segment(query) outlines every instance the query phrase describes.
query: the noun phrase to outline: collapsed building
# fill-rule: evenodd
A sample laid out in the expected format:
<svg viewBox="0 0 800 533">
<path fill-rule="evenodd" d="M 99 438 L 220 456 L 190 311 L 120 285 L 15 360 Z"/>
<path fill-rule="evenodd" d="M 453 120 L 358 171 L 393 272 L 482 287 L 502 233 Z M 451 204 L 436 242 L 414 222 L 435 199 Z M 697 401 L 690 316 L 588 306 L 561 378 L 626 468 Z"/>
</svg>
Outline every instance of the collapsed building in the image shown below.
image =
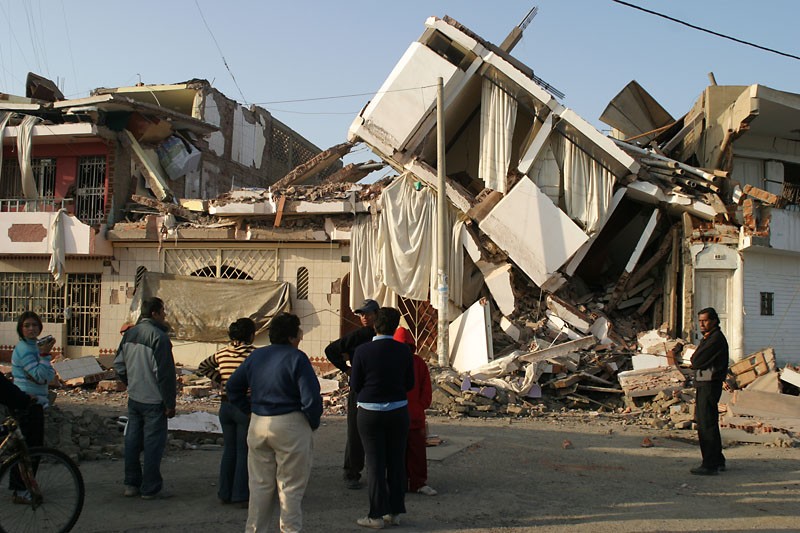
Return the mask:
<svg viewBox="0 0 800 533">
<path fill-rule="evenodd" d="M 800 96 L 759 86 L 709 86 L 689 112 L 676 120 L 634 81 L 611 101 L 602 118 L 614 129 L 609 137 L 557 100 L 563 96 L 510 53 L 522 34 L 518 27 L 497 47 L 451 19 L 428 18 L 422 36 L 404 53 L 378 92 L 351 124 L 347 142 L 319 152 L 260 109 L 246 109 L 219 94 L 205 82 L 97 90 L 90 98 L 72 101 L 53 96 L 2 97 L 0 109 L 17 114 L 5 128 L 4 161 L 13 160 L 14 136 L 21 166 L 2 181 L 21 186 L 0 211 L 0 258 L 2 329 L 8 351 L 13 344 L 14 316 L 27 307 L 39 311 L 67 356 L 112 353 L 139 297 L 157 293 L 169 302 L 177 358 L 190 366 L 218 348 L 228 324 L 239 316 L 253 316 L 262 329 L 275 312 L 290 308 L 302 318 L 305 350 L 322 373 L 331 369 L 322 355 L 325 344 L 358 324 L 351 312 L 366 296 L 399 308 L 422 353 L 435 360 L 437 310 L 447 307 L 451 323 L 448 382 L 467 410 L 492 407 L 474 398 L 500 392 L 509 401 L 552 394 L 603 404 L 602 395 L 645 389 L 648 394 L 681 389 L 683 373 L 669 370 L 658 388 L 619 379 L 619 372 L 630 368 L 633 351 L 655 358 L 657 369 L 675 363 L 666 357 L 674 339 L 697 341 L 696 311 L 710 305 L 718 309 L 734 362 L 770 345 L 780 365 L 799 362 L 800 316 L 797 311 L 800 282 L 800 141 L 794 125 L 800 117 Z M 100 215 L 88 221 L 76 206 L 91 187 L 78 184 L 70 197 L 68 181 L 56 179 L 56 202 L 37 207 L 45 195 L 30 191 L 28 165 L 44 176 L 39 156 L 64 157 L 79 175 L 91 149 L 101 154 L 102 202 L 88 211 Z M 444 97 L 449 299 L 441 302 L 436 280 L 437 199 L 436 78 L 443 78 Z M 357 143 L 365 143 L 382 161 L 342 167 L 338 160 Z M 388 166 L 398 174 L 369 185 L 356 183 L 372 170 Z M 55 288 L 59 273 L 66 274 L 67 290 Z"/>
</svg>

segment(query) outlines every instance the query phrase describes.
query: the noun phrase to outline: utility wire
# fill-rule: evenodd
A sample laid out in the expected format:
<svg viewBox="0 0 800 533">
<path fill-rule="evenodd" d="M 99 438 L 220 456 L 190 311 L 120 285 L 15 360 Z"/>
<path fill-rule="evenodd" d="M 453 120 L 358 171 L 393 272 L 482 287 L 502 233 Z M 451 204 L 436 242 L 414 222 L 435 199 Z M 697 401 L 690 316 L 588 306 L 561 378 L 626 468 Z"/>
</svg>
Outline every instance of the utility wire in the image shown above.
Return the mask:
<svg viewBox="0 0 800 533">
<path fill-rule="evenodd" d="M 68 47 L 73 74 L 74 80 L 73 84 L 77 87 L 79 80 L 77 74 L 72 46 L 71 41 L 70 31 L 67 14 L 65 8 L 64 4 L 64 0 L 61 0 L 61 4 L 63 19 L 65 26 L 65 31 L 67 39 Z M 66 89 L 66 83 L 64 83 L 64 92 Z"/>
<path fill-rule="evenodd" d="M 403 89 L 396 89 L 384 91 L 366 93 L 362 93 L 343 95 L 322 97 L 299 99 L 284 100 L 278 101 L 254 102 L 254 104 L 259 105 L 290 103 L 316 101 L 338 99 L 383 94 L 392 92 L 415 91 L 421 89 L 437 87 L 435 85 L 425 85 L 427 86 L 422 86 Z"/>
<path fill-rule="evenodd" d="M 800 60 L 800 56 L 795 55 L 770 48 L 707 29 L 667 15 L 638 6 L 621 0 L 610 0 L 613 2 L 622 5 L 654 15 L 688 27 L 703 32 L 762 50 L 794 59 Z"/>
<path fill-rule="evenodd" d="M 229 66 L 217 41 L 213 33 L 206 20 L 197 0 L 195 0 L 195 4 L 205 25 L 215 44 L 225 67 L 229 73 L 245 105 L 249 105 L 234 75 Z"/>
</svg>

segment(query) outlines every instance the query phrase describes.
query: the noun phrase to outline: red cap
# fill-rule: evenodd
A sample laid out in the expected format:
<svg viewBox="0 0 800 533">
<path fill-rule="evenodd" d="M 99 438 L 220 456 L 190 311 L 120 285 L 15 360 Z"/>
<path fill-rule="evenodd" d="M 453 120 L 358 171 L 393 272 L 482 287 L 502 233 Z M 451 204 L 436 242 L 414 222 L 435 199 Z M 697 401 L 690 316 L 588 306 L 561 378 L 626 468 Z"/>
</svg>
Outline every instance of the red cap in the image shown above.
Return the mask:
<svg viewBox="0 0 800 533">
<path fill-rule="evenodd" d="M 410 345 L 412 352 L 415 351 L 415 340 L 409 330 L 401 326 L 397 328 L 394 334 L 393 338 L 398 341 Z"/>
</svg>

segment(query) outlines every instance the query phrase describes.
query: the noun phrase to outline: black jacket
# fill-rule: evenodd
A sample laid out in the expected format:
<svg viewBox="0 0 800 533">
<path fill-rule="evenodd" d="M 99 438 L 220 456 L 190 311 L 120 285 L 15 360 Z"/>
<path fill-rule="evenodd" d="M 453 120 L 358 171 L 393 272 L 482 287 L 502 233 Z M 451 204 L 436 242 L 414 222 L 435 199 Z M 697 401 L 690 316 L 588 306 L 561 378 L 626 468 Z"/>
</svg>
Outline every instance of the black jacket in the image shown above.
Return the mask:
<svg viewBox="0 0 800 533">
<path fill-rule="evenodd" d="M 702 339 L 697 348 L 691 357 L 691 366 L 695 371 L 695 382 L 698 383 L 714 381 L 722 381 L 726 378 L 729 362 L 729 350 L 727 340 L 718 326 Z"/>
<path fill-rule="evenodd" d="M 26 394 L 0 372 L 0 403 L 14 410 L 21 410 L 26 408 L 32 403 L 32 398 Z"/>
<path fill-rule="evenodd" d="M 349 333 L 337 340 L 330 343 L 325 349 L 325 353 L 328 360 L 341 371 L 345 373 L 349 372 L 350 366 L 348 363 L 352 362 L 355 351 L 357 347 L 365 343 L 370 342 L 375 335 L 375 331 L 372 327 L 366 326 Z"/>
<path fill-rule="evenodd" d="M 386 403 L 407 400 L 407 392 L 414 387 L 414 373 L 412 353 L 408 345 L 399 342 L 391 338 L 383 338 L 359 346 L 356 350 L 352 362 L 352 370 L 350 378 L 350 388 L 357 393 L 357 402 L 376 403 Z"/>
</svg>

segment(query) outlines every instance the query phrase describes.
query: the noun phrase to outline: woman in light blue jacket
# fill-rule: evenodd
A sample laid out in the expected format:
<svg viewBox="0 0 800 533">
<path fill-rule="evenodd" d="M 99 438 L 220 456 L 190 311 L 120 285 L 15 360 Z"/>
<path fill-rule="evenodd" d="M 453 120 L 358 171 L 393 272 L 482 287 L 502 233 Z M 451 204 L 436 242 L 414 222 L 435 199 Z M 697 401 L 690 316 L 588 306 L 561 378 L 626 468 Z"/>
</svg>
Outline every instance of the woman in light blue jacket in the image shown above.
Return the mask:
<svg viewBox="0 0 800 533">
<path fill-rule="evenodd" d="M 38 402 L 45 408 L 49 406 L 48 395 L 48 384 L 56 376 L 52 365 L 50 352 L 55 344 L 55 339 L 52 338 L 42 346 L 37 345 L 38 337 L 42 330 L 42 322 L 39 316 L 33 311 L 26 311 L 21 314 L 17 322 L 17 330 L 20 340 L 14 349 L 12 355 L 12 374 L 16 385 L 26 393 L 36 398 Z"/>
<path fill-rule="evenodd" d="M 21 314 L 17 322 L 17 330 L 20 340 L 14 349 L 12 355 L 12 376 L 17 387 L 37 401 L 25 413 L 19 416 L 20 425 L 28 447 L 40 446 L 44 445 L 44 408 L 48 407 L 48 384 L 55 376 L 55 371 L 52 366 L 50 353 L 55 343 L 55 339 L 51 338 L 41 345 L 37 342 L 43 326 L 40 318 L 34 311 L 26 311 Z M 32 499 L 17 475 L 11 474 L 10 486 L 14 491 L 12 498 L 15 503 L 26 504 Z"/>
</svg>

